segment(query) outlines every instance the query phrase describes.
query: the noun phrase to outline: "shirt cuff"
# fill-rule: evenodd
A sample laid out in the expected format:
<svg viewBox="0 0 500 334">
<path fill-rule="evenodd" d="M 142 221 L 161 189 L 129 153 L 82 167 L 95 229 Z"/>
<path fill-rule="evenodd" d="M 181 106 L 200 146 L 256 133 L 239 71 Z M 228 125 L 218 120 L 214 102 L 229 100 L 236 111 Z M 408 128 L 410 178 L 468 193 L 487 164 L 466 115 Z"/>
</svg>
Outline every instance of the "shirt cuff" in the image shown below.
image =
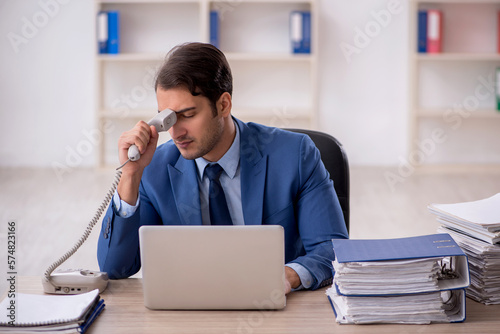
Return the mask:
<svg viewBox="0 0 500 334">
<path fill-rule="evenodd" d="M 140 198 L 139 195 L 136 202 L 133 206 L 122 200 L 121 199 L 117 191 L 115 191 L 113 198 L 113 203 L 115 210 L 119 217 L 126 218 L 132 216 L 136 211 L 138 207 Z"/>
<path fill-rule="evenodd" d="M 314 279 L 310 272 L 303 266 L 297 263 L 289 263 L 285 265 L 289 267 L 292 269 L 297 273 L 299 277 L 301 282 L 300 286 L 294 289 L 291 290 L 294 291 L 310 288 L 313 285 Z"/>
</svg>

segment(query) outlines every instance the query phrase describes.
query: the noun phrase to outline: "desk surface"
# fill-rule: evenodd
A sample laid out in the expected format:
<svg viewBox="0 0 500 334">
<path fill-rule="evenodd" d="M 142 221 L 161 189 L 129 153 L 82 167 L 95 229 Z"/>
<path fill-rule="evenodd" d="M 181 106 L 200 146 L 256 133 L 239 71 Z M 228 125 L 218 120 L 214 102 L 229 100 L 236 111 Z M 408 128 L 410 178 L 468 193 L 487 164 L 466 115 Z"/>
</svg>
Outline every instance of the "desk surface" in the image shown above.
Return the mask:
<svg viewBox="0 0 500 334">
<path fill-rule="evenodd" d="M 209 333 L 226 334 L 293 333 L 382 333 L 498 333 L 500 325 L 500 305 L 487 306 L 468 299 L 465 323 L 446 324 L 416 325 L 340 325 L 335 322 L 334 314 L 325 294 L 325 290 L 294 292 L 287 296 L 287 305 L 284 310 L 276 311 L 152 311 L 143 306 L 142 283 L 140 279 L 111 280 L 107 289 L 102 295 L 106 305 L 104 310 L 89 330 L 88 334 L 105 333 Z M 43 291 L 40 277 L 18 277 L 18 292 L 39 294 Z"/>
</svg>

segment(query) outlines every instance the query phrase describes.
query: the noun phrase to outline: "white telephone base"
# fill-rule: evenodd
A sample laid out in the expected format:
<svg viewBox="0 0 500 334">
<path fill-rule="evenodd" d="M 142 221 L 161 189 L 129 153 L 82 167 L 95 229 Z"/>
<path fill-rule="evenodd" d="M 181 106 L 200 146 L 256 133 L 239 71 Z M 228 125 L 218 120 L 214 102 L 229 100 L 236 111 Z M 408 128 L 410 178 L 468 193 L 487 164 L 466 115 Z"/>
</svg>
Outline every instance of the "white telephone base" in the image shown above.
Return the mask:
<svg viewBox="0 0 500 334">
<path fill-rule="evenodd" d="M 50 282 L 44 276 L 42 279 L 42 283 L 45 293 L 54 294 L 78 294 L 88 292 L 98 288 L 101 294 L 106 289 L 109 279 L 107 274 L 108 273 L 88 270 L 74 269 L 68 269 L 64 270 L 57 270 L 50 275 Z"/>
</svg>

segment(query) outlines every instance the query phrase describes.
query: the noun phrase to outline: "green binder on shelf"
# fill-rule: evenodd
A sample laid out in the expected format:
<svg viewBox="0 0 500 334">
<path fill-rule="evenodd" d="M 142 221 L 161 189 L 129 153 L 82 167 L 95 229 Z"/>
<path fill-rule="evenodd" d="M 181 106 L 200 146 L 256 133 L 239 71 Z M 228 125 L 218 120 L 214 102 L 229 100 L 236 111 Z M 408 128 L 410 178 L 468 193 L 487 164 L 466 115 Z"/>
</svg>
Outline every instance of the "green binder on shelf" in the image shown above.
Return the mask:
<svg viewBox="0 0 500 334">
<path fill-rule="evenodd" d="M 500 67 L 497 67 L 496 70 L 496 79 L 495 81 L 496 85 L 495 89 L 496 101 L 496 108 L 499 113 L 500 111 Z"/>
</svg>

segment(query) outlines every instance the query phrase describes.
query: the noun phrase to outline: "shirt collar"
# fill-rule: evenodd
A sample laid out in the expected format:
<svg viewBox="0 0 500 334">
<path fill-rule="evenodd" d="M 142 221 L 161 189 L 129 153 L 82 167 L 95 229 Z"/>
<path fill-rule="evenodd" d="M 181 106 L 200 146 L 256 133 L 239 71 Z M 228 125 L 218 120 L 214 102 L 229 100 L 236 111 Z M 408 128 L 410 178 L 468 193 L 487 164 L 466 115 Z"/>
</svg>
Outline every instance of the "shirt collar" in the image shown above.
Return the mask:
<svg viewBox="0 0 500 334">
<path fill-rule="evenodd" d="M 240 135 L 238 125 L 233 120 L 236 130 L 235 137 L 231 146 L 229 149 L 217 163 L 221 166 L 227 175 L 232 179 L 233 179 L 236 174 L 239 162 L 240 150 Z M 202 179 L 205 168 L 211 162 L 201 157 L 195 159 L 200 179 Z"/>
</svg>

